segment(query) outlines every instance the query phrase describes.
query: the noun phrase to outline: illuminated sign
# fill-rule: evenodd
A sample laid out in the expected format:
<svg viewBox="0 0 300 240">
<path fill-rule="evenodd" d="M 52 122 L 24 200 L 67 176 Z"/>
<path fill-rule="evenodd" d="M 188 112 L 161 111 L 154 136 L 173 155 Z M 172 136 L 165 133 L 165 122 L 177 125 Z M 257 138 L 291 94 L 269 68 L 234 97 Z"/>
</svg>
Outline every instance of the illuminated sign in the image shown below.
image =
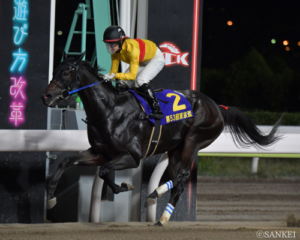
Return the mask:
<svg viewBox="0 0 300 240">
<path fill-rule="evenodd" d="M 189 54 L 188 52 L 182 53 L 180 51 L 174 44 L 169 42 L 164 42 L 166 43 L 163 43 L 159 46 L 161 49 L 163 53 L 165 60 L 165 66 L 171 66 L 169 65 L 179 64 L 185 66 L 189 66 L 188 62 L 187 61 L 187 57 Z"/>
<path fill-rule="evenodd" d="M 10 106 L 10 112 L 9 119 L 10 123 L 16 127 L 25 122 L 26 96 L 25 88 L 27 84 L 26 77 L 26 67 L 28 63 L 28 53 L 20 47 L 25 41 L 28 36 L 29 23 L 28 25 L 29 11 L 29 0 L 13 0 L 13 9 L 14 13 L 12 21 L 13 21 L 13 42 L 16 47 L 12 54 L 13 58 L 12 63 L 10 69 L 11 75 L 10 79 L 11 81 L 11 85 L 9 91 L 11 99 Z"/>
<path fill-rule="evenodd" d="M 19 73 L 20 72 L 24 70 L 24 65 L 26 64 L 28 55 L 26 54 L 28 53 L 22 53 L 20 47 L 18 52 L 14 52 L 13 54 L 14 58 L 14 61 L 12 66 L 10 70 L 12 71 L 10 72 L 16 71 L 16 69 Z"/>
<path fill-rule="evenodd" d="M 15 78 L 12 77 L 11 79 L 14 83 L 10 88 L 10 96 L 14 98 L 15 99 L 20 95 L 21 98 L 24 99 L 25 99 L 25 93 L 23 92 L 24 90 L 24 86 L 26 83 L 22 78 L 21 76 L 19 79 Z"/>
</svg>

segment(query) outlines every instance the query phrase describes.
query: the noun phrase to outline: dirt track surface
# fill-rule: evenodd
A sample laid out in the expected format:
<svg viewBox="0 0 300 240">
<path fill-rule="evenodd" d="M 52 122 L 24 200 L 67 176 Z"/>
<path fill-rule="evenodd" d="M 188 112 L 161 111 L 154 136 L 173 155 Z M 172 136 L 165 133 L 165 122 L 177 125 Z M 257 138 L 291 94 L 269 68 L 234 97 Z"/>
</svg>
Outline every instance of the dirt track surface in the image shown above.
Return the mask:
<svg viewBox="0 0 300 240">
<path fill-rule="evenodd" d="M 290 231 L 290 236 L 295 236 L 295 239 L 300 239 L 300 228 L 287 228 L 283 222 L 183 222 L 171 222 L 166 228 L 156 227 L 148 223 L 78 223 L 46 224 L 32 224 L 28 225 L 24 224 L 0 224 L 0 239 L 29 239 L 36 240 L 41 239 L 45 240 L 52 239 L 75 240 L 73 239 L 87 240 L 108 239 L 125 240 L 170 239 L 175 240 L 179 239 L 186 240 L 194 239 L 205 240 L 218 239 L 227 240 L 248 240 L 259 239 L 256 235 L 258 231 L 269 232 L 283 231 L 286 237 Z M 285 239 L 277 237 L 276 239 Z"/>
<path fill-rule="evenodd" d="M 0 240 L 16 239 L 49 240 L 47 239 L 64 240 L 95 240 L 99 239 L 134 240 L 160 239 L 185 240 L 195 239 L 204 240 L 216 240 L 220 239 L 225 240 L 248 240 L 269 238 L 284 239 L 300 239 L 300 227 L 287 227 L 286 219 L 289 214 L 294 214 L 298 220 L 300 216 L 300 179 L 293 178 L 285 179 L 251 179 L 247 178 L 237 179 L 198 177 L 197 202 L 197 222 L 171 222 L 165 227 L 156 227 L 151 223 L 88 223 L 22 224 L 0 224 Z M 256 234 L 265 234 L 263 238 L 259 238 Z M 272 233 L 274 237 L 270 237 Z"/>
<path fill-rule="evenodd" d="M 294 214 L 297 219 L 300 219 L 300 178 L 261 179 L 239 178 L 232 179 L 228 178 L 220 178 L 198 177 L 197 188 L 197 221 L 286 221 L 288 215 Z"/>
</svg>

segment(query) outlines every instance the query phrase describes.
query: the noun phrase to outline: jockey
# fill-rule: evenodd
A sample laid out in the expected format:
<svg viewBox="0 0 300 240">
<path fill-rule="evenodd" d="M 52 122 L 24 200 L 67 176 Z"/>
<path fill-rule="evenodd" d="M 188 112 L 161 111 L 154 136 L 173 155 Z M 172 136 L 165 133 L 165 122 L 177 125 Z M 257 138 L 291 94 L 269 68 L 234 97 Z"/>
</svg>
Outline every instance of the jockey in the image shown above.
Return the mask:
<svg viewBox="0 0 300 240">
<path fill-rule="evenodd" d="M 161 110 L 157 99 L 152 88 L 150 87 L 149 82 L 163 69 L 165 61 L 162 53 L 155 43 L 151 41 L 143 39 L 133 39 L 126 37 L 125 33 L 121 27 L 117 26 L 110 26 L 104 31 L 103 40 L 106 44 L 107 50 L 111 55 L 112 65 L 110 72 L 102 77 L 106 80 L 110 80 L 116 78 L 122 80 L 122 82 L 130 88 L 135 88 L 144 95 L 146 95 L 146 99 L 150 106 L 152 111 L 152 117 L 155 119 L 159 119 L 163 118 L 163 114 Z M 118 73 L 120 61 L 130 64 L 129 68 L 123 73 Z"/>
</svg>

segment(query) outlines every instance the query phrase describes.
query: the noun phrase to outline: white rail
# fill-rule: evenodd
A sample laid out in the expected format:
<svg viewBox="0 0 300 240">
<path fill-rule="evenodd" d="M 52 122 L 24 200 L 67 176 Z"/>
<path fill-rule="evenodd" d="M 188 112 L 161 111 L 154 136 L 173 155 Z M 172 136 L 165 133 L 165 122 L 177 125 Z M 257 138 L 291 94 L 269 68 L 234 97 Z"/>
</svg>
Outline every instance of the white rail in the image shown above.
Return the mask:
<svg viewBox="0 0 300 240">
<path fill-rule="evenodd" d="M 87 150 L 90 146 L 87 136 L 87 130 L 0 130 L 0 152 L 10 152 L 39 151 L 43 152 L 50 151 L 80 151 Z"/>
<path fill-rule="evenodd" d="M 251 154 L 255 155 L 264 154 L 300 154 L 300 127 L 294 127 L 284 126 L 279 128 L 279 133 L 282 134 L 282 139 L 272 146 L 267 148 L 263 150 L 261 149 L 257 149 L 253 147 L 249 148 L 237 148 L 232 140 L 229 132 L 224 132 L 209 146 L 203 150 L 199 151 L 199 155 L 208 153 L 217 154 L 228 154 L 232 153 L 237 154 Z M 262 132 L 267 133 L 271 130 L 271 126 L 258 126 Z"/>
<path fill-rule="evenodd" d="M 0 151 L 8 152 L 21 151 L 80 151 L 87 150 L 90 146 L 87 136 L 87 130 L 0 130 Z M 279 132 L 283 134 L 282 139 L 272 146 L 263 150 L 254 148 L 254 147 L 243 149 L 245 148 L 237 148 L 234 144 L 229 132 L 224 132 L 209 146 L 198 153 L 203 154 L 209 153 L 216 154 L 238 153 L 257 154 L 300 154 L 300 127 L 280 127 Z M 267 132 L 272 128 L 268 126 L 258 126 L 263 132 Z"/>
</svg>

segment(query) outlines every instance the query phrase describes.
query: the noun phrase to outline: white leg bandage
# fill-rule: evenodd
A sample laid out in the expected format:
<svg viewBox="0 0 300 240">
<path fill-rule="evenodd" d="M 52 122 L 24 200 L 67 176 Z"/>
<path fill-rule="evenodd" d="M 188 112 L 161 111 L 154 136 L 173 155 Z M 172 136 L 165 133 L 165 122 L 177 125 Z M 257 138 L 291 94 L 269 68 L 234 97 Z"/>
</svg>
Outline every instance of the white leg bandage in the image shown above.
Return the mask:
<svg viewBox="0 0 300 240">
<path fill-rule="evenodd" d="M 167 205 L 163 213 L 163 214 L 160 219 L 160 223 L 164 226 L 167 225 L 168 222 L 174 210 L 174 208 L 170 203 L 168 204 Z"/>
<path fill-rule="evenodd" d="M 158 193 L 158 198 L 159 198 L 166 192 L 172 188 L 173 188 L 173 184 L 171 180 L 169 181 L 157 188 L 156 189 L 157 195 Z"/>
</svg>

